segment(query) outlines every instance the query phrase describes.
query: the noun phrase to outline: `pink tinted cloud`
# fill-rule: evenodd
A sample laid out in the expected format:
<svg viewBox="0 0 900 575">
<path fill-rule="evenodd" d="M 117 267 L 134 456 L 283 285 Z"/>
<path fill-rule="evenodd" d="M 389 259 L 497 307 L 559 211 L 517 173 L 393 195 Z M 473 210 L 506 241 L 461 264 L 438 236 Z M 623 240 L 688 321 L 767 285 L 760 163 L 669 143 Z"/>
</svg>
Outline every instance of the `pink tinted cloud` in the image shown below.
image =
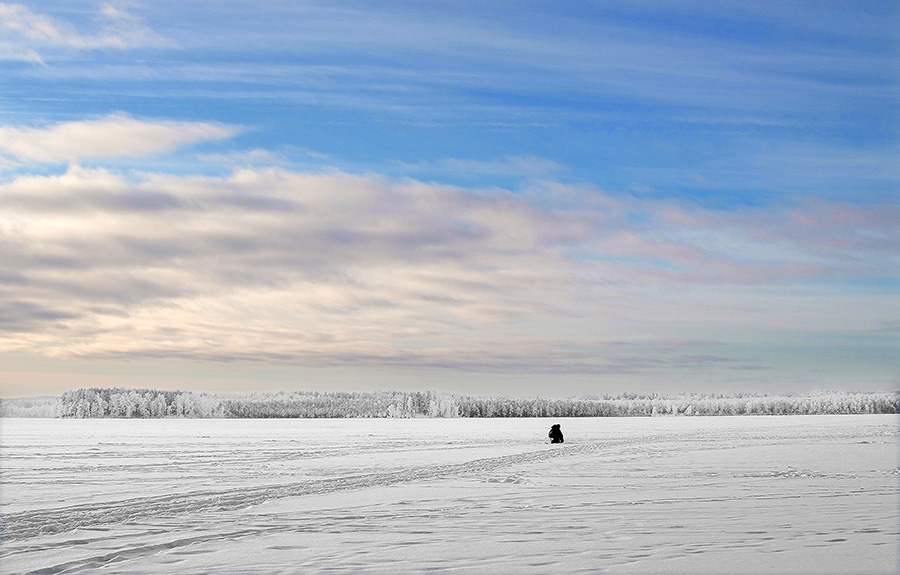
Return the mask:
<svg viewBox="0 0 900 575">
<path fill-rule="evenodd" d="M 685 281 L 719 281 L 743 283 L 753 283 L 825 276 L 835 277 L 880 274 L 896 264 L 895 254 L 900 253 L 900 207 L 888 205 L 854 205 L 815 199 L 788 206 L 770 206 L 732 211 L 718 211 L 664 202 L 644 202 L 645 214 L 655 223 L 647 231 L 634 229 L 618 235 L 613 242 L 606 242 L 602 247 L 617 255 L 658 259 L 666 267 L 684 271 L 680 278 Z"/>
</svg>

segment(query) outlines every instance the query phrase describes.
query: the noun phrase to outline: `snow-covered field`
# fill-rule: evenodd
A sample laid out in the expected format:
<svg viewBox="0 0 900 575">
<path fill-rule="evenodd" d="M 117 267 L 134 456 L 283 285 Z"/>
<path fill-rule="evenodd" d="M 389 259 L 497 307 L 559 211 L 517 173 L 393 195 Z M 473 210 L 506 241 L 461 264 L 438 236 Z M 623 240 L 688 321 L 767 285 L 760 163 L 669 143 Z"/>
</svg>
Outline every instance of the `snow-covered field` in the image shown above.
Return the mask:
<svg viewBox="0 0 900 575">
<path fill-rule="evenodd" d="M 900 455 L 897 415 L 869 416 L 700 417 L 690 418 L 321 420 L 101 420 L 1 419 L 3 535 L 0 560 L 1 573 L 163 573 L 196 574 L 453 572 L 458 573 L 900 573 Z M 550 446 L 545 435 L 553 422 L 561 422 L 567 443 Z"/>
</svg>

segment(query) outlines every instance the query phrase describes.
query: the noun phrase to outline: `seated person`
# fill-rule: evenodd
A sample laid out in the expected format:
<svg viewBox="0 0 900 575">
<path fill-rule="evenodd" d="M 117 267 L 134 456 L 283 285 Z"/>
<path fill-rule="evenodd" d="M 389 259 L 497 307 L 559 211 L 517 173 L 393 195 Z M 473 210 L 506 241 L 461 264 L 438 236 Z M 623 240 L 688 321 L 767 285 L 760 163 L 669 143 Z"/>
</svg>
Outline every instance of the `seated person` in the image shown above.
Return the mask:
<svg viewBox="0 0 900 575">
<path fill-rule="evenodd" d="M 551 426 L 550 431 L 548 435 L 551 439 L 551 443 L 564 443 L 564 438 L 560 428 L 560 424 L 555 424 Z"/>
</svg>

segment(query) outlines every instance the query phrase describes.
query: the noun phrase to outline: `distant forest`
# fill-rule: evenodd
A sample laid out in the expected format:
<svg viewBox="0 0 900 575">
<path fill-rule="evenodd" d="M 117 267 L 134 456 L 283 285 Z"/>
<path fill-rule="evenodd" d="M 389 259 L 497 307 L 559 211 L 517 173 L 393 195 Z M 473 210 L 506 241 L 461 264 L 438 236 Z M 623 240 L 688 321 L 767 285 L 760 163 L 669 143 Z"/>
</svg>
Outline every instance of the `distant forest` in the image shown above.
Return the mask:
<svg viewBox="0 0 900 575">
<path fill-rule="evenodd" d="M 836 414 L 900 414 L 900 391 L 882 392 L 819 392 L 804 394 L 688 394 L 674 395 L 652 394 L 629 394 L 561 399 L 478 397 L 430 392 L 313 392 L 301 391 L 240 394 L 196 394 L 192 392 L 113 388 L 85 388 L 66 392 L 60 396 L 0 400 L 0 417 L 114 418 L 402 418 L 425 417 L 441 418 L 540 417 L 599 417 Z"/>
</svg>

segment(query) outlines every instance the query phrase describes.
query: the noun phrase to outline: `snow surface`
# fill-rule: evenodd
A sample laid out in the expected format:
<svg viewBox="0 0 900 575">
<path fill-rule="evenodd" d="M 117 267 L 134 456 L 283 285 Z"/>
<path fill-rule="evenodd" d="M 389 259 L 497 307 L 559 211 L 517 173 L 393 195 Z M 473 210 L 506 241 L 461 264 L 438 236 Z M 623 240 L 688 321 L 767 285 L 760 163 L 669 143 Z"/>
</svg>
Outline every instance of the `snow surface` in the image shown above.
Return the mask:
<svg viewBox="0 0 900 575">
<path fill-rule="evenodd" d="M 4 528 L 0 557 L 1 573 L 167 573 L 194 574 L 455 572 L 459 573 L 900 573 L 900 416 L 873 416 L 694 417 L 688 418 L 316 420 L 102 420 L 0 419 L 0 481 Z M 552 423 L 561 422 L 567 443 L 550 446 L 545 434 Z"/>
</svg>

